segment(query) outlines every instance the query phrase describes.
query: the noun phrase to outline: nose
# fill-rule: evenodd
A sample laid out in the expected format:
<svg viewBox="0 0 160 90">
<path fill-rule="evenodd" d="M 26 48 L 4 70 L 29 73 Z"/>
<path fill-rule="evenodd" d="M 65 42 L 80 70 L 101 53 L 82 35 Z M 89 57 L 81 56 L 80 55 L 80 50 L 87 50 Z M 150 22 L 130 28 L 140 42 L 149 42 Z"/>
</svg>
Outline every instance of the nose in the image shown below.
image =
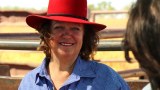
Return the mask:
<svg viewBox="0 0 160 90">
<path fill-rule="evenodd" d="M 66 37 L 72 36 L 71 35 L 72 33 L 70 29 L 65 29 L 62 35 Z"/>
</svg>

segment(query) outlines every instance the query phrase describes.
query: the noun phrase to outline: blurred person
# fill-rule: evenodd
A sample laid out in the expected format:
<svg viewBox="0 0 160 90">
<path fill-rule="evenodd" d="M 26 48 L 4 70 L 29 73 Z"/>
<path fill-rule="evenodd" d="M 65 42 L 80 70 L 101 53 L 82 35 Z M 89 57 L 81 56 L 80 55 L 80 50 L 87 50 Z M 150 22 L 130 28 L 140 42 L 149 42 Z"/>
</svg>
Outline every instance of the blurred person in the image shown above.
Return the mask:
<svg viewBox="0 0 160 90">
<path fill-rule="evenodd" d="M 133 6 L 131 9 L 125 35 L 123 42 L 125 53 L 125 57 L 128 62 L 130 62 L 132 61 L 130 57 L 129 56 L 129 51 L 133 51 L 132 52 L 139 64 L 143 71 L 144 70 L 148 76 L 149 82 L 150 80 L 152 90 L 160 90 L 160 0 L 137 0 L 137 1 Z M 148 84 L 147 86 L 149 89 L 150 84 Z M 144 88 L 143 90 L 145 90 Z"/>
<path fill-rule="evenodd" d="M 92 22 L 89 22 L 86 17 L 87 9 L 87 0 L 50 0 L 48 7 L 47 15 L 43 16 L 39 15 L 29 15 L 26 19 L 27 24 L 31 27 L 37 30 L 41 36 L 41 41 L 40 45 L 39 50 L 43 50 L 46 56 L 43 61 L 41 65 L 28 73 L 22 80 L 19 87 L 19 90 L 130 90 L 127 84 L 121 77 L 121 76 L 108 66 L 92 61 L 93 59 L 94 53 L 96 50 L 99 39 L 97 32 L 107 27 L 105 25 Z"/>
</svg>

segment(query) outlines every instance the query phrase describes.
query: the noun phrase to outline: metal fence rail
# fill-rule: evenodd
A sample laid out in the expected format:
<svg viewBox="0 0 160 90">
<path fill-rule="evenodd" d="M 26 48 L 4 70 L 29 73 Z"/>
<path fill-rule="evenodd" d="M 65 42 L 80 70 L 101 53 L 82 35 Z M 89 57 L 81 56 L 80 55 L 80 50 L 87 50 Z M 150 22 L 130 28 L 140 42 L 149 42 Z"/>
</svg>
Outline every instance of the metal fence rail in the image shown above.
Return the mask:
<svg viewBox="0 0 160 90">
<path fill-rule="evenodd" d="M 40 38 L 38 37 L 40 37 L 38 33 L 0 33 L 0 49 L 13 50 L 36 50 L 36 49 L 38 46 L 40 42 Z M 106 29 L 104 30 L 103 30 L 98 33 L 100 37 L 100 41 L 98 45 L 98 50 L 101 51 L 118 51 L 122 50 L 121 47 L 121 40 L 106 40 L 109 38 L 119 38 L 123 37 L 124 31 L 126 30 L 122 29 Z"/>
<path fill-rule="evenodd" d="M 128 12 L 129 11 L 93 11 L 89 14 L 91 14 L 90 17 L 91 21 L 95 22 L 96 20 L 96 16 L 98 15 L 102 15 L 102 14 L 106 15 L 117 14 L 115 15 L 120 14 L 126 14 L 127 16 Z"/>
<path fill-rule="evenodd" d="M 107 29 L 109 28 L 106 29 L 99 32 L 100 39 L 104 39 L 113 38 L 122 38 L 124 36 L 125 30 L 126 29 L 109 29 L 111 28 Z"/>
<path fill-rule="evenodd" d="M 3 40 L 8 40 L 6 39 L 13 40 L 17 40 L 15 39 L 24 40 L 39 40 L 39 34 L 37 33 L 0 33 L 0 39 Z"/>
<path fill-rule="evenodd" d="M 0 49 L 11 50 L 36 50 L 36 49 L 38 46 L 40 42 L 40 40 L 20 40 L 6 39 L 4 40 L 0 39 Z M 100 41 L 98 45 L 98 51 L 119 51 L 123 50 L 121 48 L 121 41 L 119 40 L 100 40 Z"/>
<path fill-rule="evenodd" d="M 15 39 L 30 40 L 39 40 L 39 36 L 40 37 L 38 33 L 0 33 L 0 39 Z M 115 38 L 119 38 L 123 37 L 125 30 L 126 29 L 107 29 L 109 28 L 105 29 L 101 31 L 98 33 L 100 37 L 100 39 Z"/>
</svg>

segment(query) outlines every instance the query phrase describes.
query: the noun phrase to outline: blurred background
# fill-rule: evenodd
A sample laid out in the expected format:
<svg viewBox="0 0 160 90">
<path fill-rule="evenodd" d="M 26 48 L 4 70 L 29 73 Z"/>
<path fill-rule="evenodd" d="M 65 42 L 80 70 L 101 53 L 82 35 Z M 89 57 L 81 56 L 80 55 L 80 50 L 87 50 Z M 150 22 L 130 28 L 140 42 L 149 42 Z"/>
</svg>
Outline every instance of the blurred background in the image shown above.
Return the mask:
<svg viewBox="0 0 160 90">
<path fill-rule="evenodd" d="M 0 90 L 17 90 L 19 84 L 21 80 L 27 72 L 31 70 L 40 65 L 44 57 L 43 51 L 37 51 L 36 49 L 40 42 L 39 35 L 35 30 L 31 28 L 25 23 L 25 19 L 27 15 L 34 14 L 46 14 L 48 4 L 48 0 L 0 0 Z M 141 90 L 143 86 L 149 82 L 147 81 L 135 81 L 144 79 L 143 80 L 147 78 L 144 72 L 139 68 L 139 67 L 131 52 L 130 55 L 134 61 L 131 64 L 125 61 L 123 49 L 121 43 L 125 30 L 128 18 L 129 10 L 136 0 L 88 0 L 88 19 L 91 21 L 107 25 L 107 28 L 98 33 L 100 37 L 100 41 L 98 45 L 97 53 L 95 53 L 95 60 L 98 62 L 103 63 L 111 67 L 121 75 L 128 83 L 131 87 L 131 90 Z M 4 76 L 8 76 L 5 79 Z"/>
<path fill-rule="evenodd" d="M 39 51 L 36 50 L 37 45 L 38 47 L 39 41 L 39 36 L 35 30 L 26 25 L 25 20 L 26 16 L 30 14 L 45 14 L 47 9 L 48 4 L 48 0 L 11 0 L 13 1 L 7 0 L 0 0 L 0 13 L 0 64 L 5 65 L 9 65 L 10 67 L 10 72 L 11 76 L 22 77 L 30 70 L 36 67 L 40 64 L 44 57 L 44 56 L 43 52 Z M 136 1 L 134 0 L 123 0 L 123 2 L 121 2 L 117 0 L 88 0 L 88 19 L 91 21 L 101 23 L 107 25 L 107 28 L 99 33 L 99 34 L 101 38 L 100 44 L 97 52 L 95 55 L 95 60 L 100 61 L 98 62 L 104 63 L 110 66 L 117 71 L 122 71 L 130 69 L 135 69 L 139 68 L 138 64 L 135 62 L 131 64 L 130 64 L 125 61 L 123 52 L 121 48 L 121 40 L 122 40 L 126 25 L 128 18 L 128 10 L 129 12 L 131 5 Z"/>
</svg>

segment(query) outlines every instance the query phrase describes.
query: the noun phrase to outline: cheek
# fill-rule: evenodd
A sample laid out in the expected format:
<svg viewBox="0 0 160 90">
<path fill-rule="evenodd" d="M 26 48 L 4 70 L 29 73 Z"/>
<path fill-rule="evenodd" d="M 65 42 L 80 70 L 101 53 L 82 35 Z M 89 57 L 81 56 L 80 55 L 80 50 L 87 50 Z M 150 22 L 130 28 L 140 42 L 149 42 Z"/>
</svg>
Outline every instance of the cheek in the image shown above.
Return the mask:
<svg viewBox="0 0 160 90">
<path fill-rule="evenodd" d="M 55 45 L 56 44 L 54 39 L 53 39 L 49 41 L 49 44 L 52 49 Z"/>
<path fill-rule="evenodd" d="M 83 34 L 80 38 L 79 36 L 79 44 L 82 48 L 83 42 L 83 37 L 84 39 Z"/>
<path fill-rule="evenodd" d="M 79 35 L 78 39 L 82 42 L 83 42 L 84 34 L 83 36 L 83 32 L 81 35 Z"/>
</svg>

